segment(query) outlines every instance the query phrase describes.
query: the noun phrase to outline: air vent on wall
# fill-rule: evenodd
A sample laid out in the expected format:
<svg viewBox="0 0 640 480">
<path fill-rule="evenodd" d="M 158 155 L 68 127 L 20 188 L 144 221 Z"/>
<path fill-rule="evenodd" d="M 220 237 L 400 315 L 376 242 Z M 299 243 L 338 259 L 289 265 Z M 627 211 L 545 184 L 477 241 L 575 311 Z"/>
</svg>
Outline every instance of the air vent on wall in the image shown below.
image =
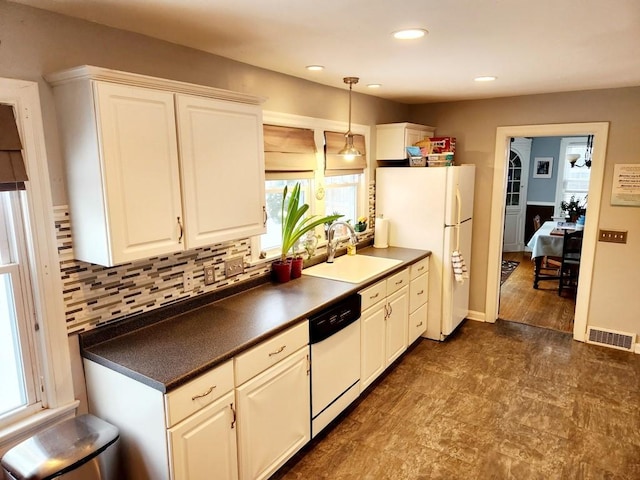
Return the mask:
<svg viewBox="0 0 640 480">
<path fill-rule="evenodd" d="M 633 351 L 635 340 L 635 334 L 620 332 L 598 328 L 589 327 L 587 333 L 587 343 L 591 343 L 618 349 L 629 351 Z"/>
</svg>

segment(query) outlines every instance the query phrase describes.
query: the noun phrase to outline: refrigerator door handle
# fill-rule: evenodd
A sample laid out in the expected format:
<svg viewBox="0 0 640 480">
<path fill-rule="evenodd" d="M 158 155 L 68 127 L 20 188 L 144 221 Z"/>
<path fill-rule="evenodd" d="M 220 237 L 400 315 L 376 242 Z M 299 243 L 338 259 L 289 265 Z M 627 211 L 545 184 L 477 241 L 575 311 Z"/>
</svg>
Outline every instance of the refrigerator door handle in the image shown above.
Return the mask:
<svg viewBox="0 0 640 480">
<path fill-rule="evenodd" d="M 460 226 L 462 211 L 462 200 L 460 191 L 458 186 L 456 186 L 456 192 L 457 212 L 457 216 L 455 225 L 456 229 L 456 246 L 455 250 L 459 252 L 460 246 Z"/>
</svg>

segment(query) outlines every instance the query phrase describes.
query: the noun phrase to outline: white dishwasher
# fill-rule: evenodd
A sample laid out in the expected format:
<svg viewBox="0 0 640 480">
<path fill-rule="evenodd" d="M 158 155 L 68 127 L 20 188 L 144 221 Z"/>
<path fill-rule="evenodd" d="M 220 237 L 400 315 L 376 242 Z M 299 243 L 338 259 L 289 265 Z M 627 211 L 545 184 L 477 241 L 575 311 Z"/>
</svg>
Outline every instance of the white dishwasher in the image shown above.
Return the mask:
<svg viewBox="0 0 640 480">
<path fill-rule="evenodd" d="M 311 362 L 311 437 L 315 437 L 322 430 L 341 412 L 360 395 L 360 322 L 361 296 L 354 294 L 334 304 L 330 307 L 309 319 Z"/>
</svg>

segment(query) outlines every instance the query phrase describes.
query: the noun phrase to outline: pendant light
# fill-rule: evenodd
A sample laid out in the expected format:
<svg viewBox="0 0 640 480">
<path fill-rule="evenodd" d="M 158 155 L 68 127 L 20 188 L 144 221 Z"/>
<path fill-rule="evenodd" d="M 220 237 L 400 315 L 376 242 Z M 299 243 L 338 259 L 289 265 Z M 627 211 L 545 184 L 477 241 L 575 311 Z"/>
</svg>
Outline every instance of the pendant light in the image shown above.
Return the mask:
<svg viewBox="0 0 640 480">
<path fill-rule="evenodd" d="M 353 135 L 351 131 L 351 104 L 352 86 L 358 83 L 359 79 L 358 77 L 344 77 L 343 82 L 349 85 L 349 117 L 348 130 L 345 134 L 345 146 L 337 153 L 342 156 L 347 160 L 353 160 L 356 156 L 361 156 L 361 152 L 354 146 L 353 141 Z"/>
</svg>

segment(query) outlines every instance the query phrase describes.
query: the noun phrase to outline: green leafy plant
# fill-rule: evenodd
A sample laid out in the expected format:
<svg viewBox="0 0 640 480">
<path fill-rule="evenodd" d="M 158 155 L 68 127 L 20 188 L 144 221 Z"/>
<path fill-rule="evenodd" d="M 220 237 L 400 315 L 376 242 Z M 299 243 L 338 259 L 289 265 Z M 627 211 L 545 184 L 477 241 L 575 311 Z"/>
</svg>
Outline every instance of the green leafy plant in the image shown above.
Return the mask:
<svg viewBox="0 0 640 480">
<path fill-rule="evenodd" d="M 300 206 L 300 184 L 296 183 L 292 190 L 290 197 L 287 202 L 288 190 L 287 186 L 284 187 L 281 207 L 282 231 L 281 262 L 285 262 L 288 252 L 293 249 L 298 240 L 309 231 L 320 225 L 326 223 L 330 223 L 343 216 L 337 213 L 327 216 L 321 216 L 317 215 L 305 216 L 309 209 L 309 205 L 305 203 Z"/>
<path fill-rule="evenodd" d="M 586 196 L 585 198 L 585 202 L 583 205 L 580 200 L 576 198 L 573 194 L 568 201 L 562 201 L 560 206 L 562 211 L 566 213 L 570 218 L 576 218 L 581 215 L 585 214 L 586 210 Z"/>
</svg>

